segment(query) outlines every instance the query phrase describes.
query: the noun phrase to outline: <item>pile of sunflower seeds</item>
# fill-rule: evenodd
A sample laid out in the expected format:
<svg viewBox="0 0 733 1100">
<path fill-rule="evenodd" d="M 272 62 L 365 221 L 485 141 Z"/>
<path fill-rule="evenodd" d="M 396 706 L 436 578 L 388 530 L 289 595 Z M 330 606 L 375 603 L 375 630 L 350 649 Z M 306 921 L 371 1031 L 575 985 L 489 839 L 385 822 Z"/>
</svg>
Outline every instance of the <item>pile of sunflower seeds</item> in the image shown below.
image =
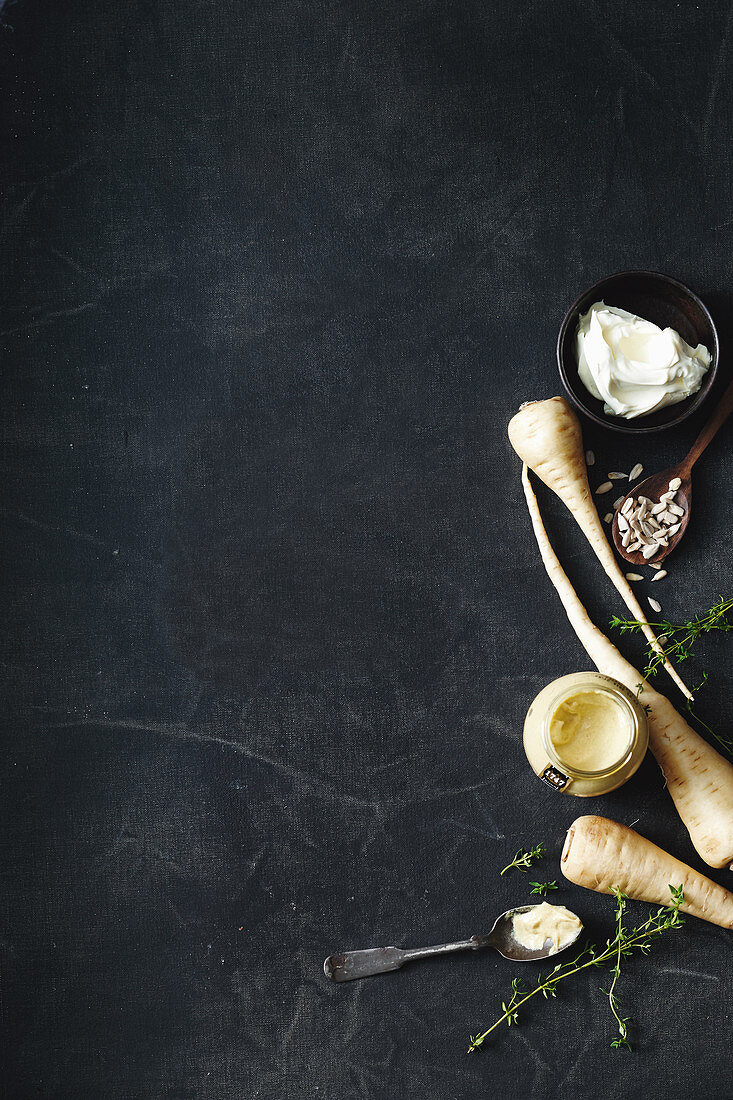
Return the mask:
<svg viewBox="0 0 733 1100">
<path fill-rule="evenodd" d="M 618 515 L 618 523 L 622 546 L 630 552 L 640 551 L 645 560 L 650 560 L 663 548 L 667 548 L 669 540 L 680 528 L 686 510 L 674 501 L 681 484 L 680 478 L 674 478 L 669 482 L 668 491 L 660 496 L 660 500 L 657 504 L 641 494 L 638 498 L 627 498 Z"/>
</svg>

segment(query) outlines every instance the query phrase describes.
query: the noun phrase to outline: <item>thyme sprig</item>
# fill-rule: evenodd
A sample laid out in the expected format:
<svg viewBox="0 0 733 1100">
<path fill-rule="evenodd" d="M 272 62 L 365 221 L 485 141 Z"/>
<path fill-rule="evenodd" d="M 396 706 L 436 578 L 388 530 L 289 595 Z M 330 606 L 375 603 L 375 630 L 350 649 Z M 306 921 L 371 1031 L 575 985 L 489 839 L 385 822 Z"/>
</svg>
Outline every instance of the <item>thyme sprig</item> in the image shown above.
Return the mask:
<svg viewBox="0 0 733 1100">
<path fill-rule="evenodd" d="M 666 660 L 685 661 L 690 655 L 690 651 L 697 640 L 703 635 L 712 631 L 727 632 L 733 631 L 733 623 L 726 617 L 733 607 L 733 597 L 725 598 L 721 596 L 718 602 L 705 613 L 683 623 L 675 624 L 668 620 L 649 623 L 655 630 L 662 645 L 661 652 L 656 652 L 650 644 L 647 649 L 647 664 L 644 670 L 644 678 L 648 679 L 656 673 Z M 614 615 L 610 621 L 610 627 L 619 629 L 622 634 L 641 631 L 647 624 L 643 622 Z"/>
<path fill-rule="evenodd" d="M 613 978 L 610 988 L 607 993 L 611 1010 L 618 1024 L 618 1036 L 610 1042 L 611 1047 L 617 1049 L 623 1047 L 632 1050 L 628 1037 L 628 1026 L 630 1018 L 621 1016 L 619 1003 L 615 993 L 615 987 L 621 971 L 622 946 L 623 928 L 622 923 L 627 901 L 626 896 L 616 890 L 615 895 L 617 901 L 616 912 L 616 962 L 612 970 Z M 674 889 L 670 887 L 672 891 L 674 896 Z"/>
<path fill-rule="evenodd" d="M 524 872 L 530 869 L 533 862 L 543 857 L 546 853 L 546 849 L 544 843 L 539 843 L 533 849 L 527 850 L 521 847 L 516 853 L 512 860 L 499 874 L 503 875 L 511 869 L 516 869 Z"/>
<path fill-rule="evenodd" d="M 538 993 L 545 998 L 556 997 L 559 983 L 591 967 L 610 967 L 613 978 L 610 988 L 606 993 L 619 1033 L 611 1042 L 611 1047 L 631 1049 L 628 1033 L 629 1017 L 622 1016 L 615 989 L 622 968 L 622 960 L 637 951 L 644 955 L 650 951 L 656 937 L 669 930 L 677 929 L 685 922 L 679 910 L 684 901 L 683 888 L 670 885 L 671 905 L 649 912 L 648 919 L 636 928 L 627 929 L 622 925 L 628 897 L 616 890 L 616 935 L 601 948 L 591 944 L 585 945 L 575 959 L 565 964 L 558 964 L 544 977 L 540 974 L 534 987 L 525 991 L 521 979 L 513 979 L 511 997 L 508 1003 L 502 1002 L 502 1013 L 496 1021 L 482 1033 L 470 1037 L 469 1054 L 480 1048 L 490 1034 L 504 1022 L 509 1026 L 519 1024 L 519 1010 Z"/>
<path fill-rule="evenodd" d="M 662 649 L 658 653 L 648 644 L 647 651 L 647 661 L 644 671 L 644 682 L 656 674 L 666 659 L 681 662 L 687 659 L 694 644 L 703 635 L 714 631 L 723 632 L 733 631 L 733 622 L 726 618 L 733 608 L 733 597 L 721 598 L 705 613 L 683 623 L 675 624 L 667 620 L 649 623 L 657 633 Z M 687 709 L 692 718 L 729 753 L 733 756 L 733 740 L 713 729 L 699 717 L 693 708 L 692 701 L 687 700 Z M 622 634 L 641 631 L 645 625 L 640 621 L 625 618 L 614 615 L 610 621 L 610 627 L 619 629 Z M 693 696 L 706 682 L 709 676 L 704 671 L 700 682 L 693 690 Z M 643 692 L 644 683 L 637 684 L 637 695 Z"/>
<path fill-rule="evenodd" d="M 551 891 L 559 889 L 555 879 L 551 882 L 540 883 L 531 881 L 530 884 L 532 887 L 530 894 L 536 894 L 542 896 L 546 896 Z"/>
</svg>

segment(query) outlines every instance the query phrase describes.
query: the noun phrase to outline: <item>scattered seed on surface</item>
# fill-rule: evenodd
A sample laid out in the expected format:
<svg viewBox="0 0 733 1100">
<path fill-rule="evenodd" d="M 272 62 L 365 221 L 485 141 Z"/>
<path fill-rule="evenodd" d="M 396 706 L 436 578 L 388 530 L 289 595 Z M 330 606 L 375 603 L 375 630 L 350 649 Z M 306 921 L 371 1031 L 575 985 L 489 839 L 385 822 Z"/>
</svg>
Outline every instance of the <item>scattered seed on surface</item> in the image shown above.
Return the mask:
<svg viewBox="0 0 733 1100">
<path fill-rule="evenodd" d="M 662 609 L 658 601 L 648 596 L 648 601 L 650 606 L 655 612 L 660 613 Z"/>
<path fill-rule="evenodd" d="M 635 573 L 626 573 L 625 575 L 627 580 L 631 582 L 635 582 L 640 581 L 644 579 L 642 575 Z"/>
<path fill-rule="evenodd" d="M 641 463 L 637 463 L 632 469 L 629 474 L 629 481 L 636 480 L 640 476 L 643 471 L 643 466 Z"/>
<path fill-rule="evenodd" d="M 587 450 L 586 453 L 586 463 L 588 467 L 592 467 L 595 463 L 595 456 L 593 450 Z"/>
<path fill-rule="evenodd" d="M 604 522 L 608 523 L 612 522 L 613 518 L 613 513 L 607 513 L 604 517 Z"/>
<path fill-rule="evenodd" d="M 668 575 L 666 570 L 663 569 L 658 571 L 652 576 L 651 581 L 658 581 L 662 579 Z"/>
<path fill-rule="evenodd" d="M 615 500 L 613 505 L 615 510 L 619 509 L 625 498 L 622 496 Z"/>
<path fill-rule="evenodd" d="M 678 477 L 674 477 L 669 483 L 669 489 L 676 492 L 680 488 L 681 484 L 681 479 Z"/>
<path fill-rule="evenodd" d="M 601 495 L 606 493 L 610 491 L 613 487 L 611 481 L 607 481 L 602 484 L 596 489 L 596 495 Z"/>
<path fill-rule="evenodd" d="M 609 480 L 618 480 L 625 479 L 628 477 L 624 472 L 615 471 L 609 472 L 607 476 Z"/>
</svg>

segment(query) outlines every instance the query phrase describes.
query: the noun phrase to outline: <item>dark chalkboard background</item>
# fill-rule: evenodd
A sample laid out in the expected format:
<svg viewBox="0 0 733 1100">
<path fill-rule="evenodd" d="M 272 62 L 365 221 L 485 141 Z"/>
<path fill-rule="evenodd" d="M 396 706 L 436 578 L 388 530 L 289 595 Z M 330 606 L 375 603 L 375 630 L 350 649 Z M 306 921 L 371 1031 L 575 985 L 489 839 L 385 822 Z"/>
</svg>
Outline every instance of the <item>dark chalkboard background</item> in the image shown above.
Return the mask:
<svg viewBox="0 0 733 1100">
<path fill-rule="evenodd" d="M 565 307 L 591 281 L 621 267 L 656 267 L 688 282 L 707 300 L 722 330 L 724 374 L 730 370 L 733 219 L 733 8 L 727 3 L 331 1 L 325 0 L 17 0 L 0 6 L 1 311 L 4 631 L 2 1094 L 5 1098 L 436 1100 L 731 1096 L 729 934 L 695 921 L 625 972 L 619 994 L 633 1019 L 634 1055 L 610 1050 L 611 1020 L 595 973 L 539 1006 L 479 1056 L 466 1056 L 467 1035 L 491 1022 L 516 970 L 493 953 L 433 962 L 344 988 L 325 982 L 321 960 L 336 947 L 431 943 L 487 929 L 497 912 L 529 899 L 526 879 L 496 874 L 519 844 L 544 839 L 552 855 L 538 873 L 554 879 L 564 830 L 579 811 L 608 813 L 701 867 L 651 759 L 622 791 L 587 804 L 545 790 L 526 767 L 519 736 L 528 701 L 552 677 L 589 666 L 539 565 L 504 428 L 521 401 L 558 392 L 553 342 Z M 675 618 L 706 607 L 731 586 L 730 426 L 700 463 L 692 528 L 656 595 Z M 574 581 L 600 624 L 621 604 L 558 503 L 542 496 L 547 522 Z M 701 420 L 677 432 L 632 443 L 587 426 L 600 473 L 641 461 L 652 471 L 683 455 Z M 699 705 L 704 718 L 730 733 L 731 647 L 711 639 L 688 672 L 713 671 Z M 610 901 L 565 885 L 555 897 L 577 909 L 596 938 L 610 932 Z"/>
</svg>

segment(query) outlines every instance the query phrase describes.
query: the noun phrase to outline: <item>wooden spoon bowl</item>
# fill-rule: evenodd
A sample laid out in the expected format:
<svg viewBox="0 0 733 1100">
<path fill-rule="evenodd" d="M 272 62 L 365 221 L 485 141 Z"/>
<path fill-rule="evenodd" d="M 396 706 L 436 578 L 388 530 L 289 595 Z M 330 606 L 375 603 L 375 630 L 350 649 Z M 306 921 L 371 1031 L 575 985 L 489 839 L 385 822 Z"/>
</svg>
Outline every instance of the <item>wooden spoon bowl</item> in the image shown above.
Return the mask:
<svg viewBox="0 0 733 1100">
<path fill-rule="evenodd" d="M 653 475 L 636 484 L 629 492 L 619 508 L 615 512 L 612 525 L 612 533 L 615 546 L 618 552 L 625 560 L 634 565 L 659 565 L 676 547 L 684 535 L 690 519 L 692 492 L 690 472 L 684 468 L 684 462 L 679 465 Z M 681 483 L 673 501 L 685 510 L 684 515 L 679 517 L 680 529 L 668 539 L 668 546 L 660 546 L 658 553 L 645 560 L 641 551 L 630 552 L 622 546 L 622 534 L 619 528 L 618 519 L 626 499 L 644 496 L 655 504 L 659 502 L 661 496 L 669 490 L 669 482 L 675 478 L 680 478 Z"/>
<path fill-rule="evenodd" d="M 653 475 L 638 483 L 629 491 L 614 515 L 612 526 L 613 541 L 620 556 L 633 565 L 659 565 L 677 546 L 684 535 L 689 523 L 692 501 L 691 474 L 693 466 L 733 409 L 733 382 L 730 382 L 715 411 L 698 436 L 689 453 L 681 463 L 658 474 Z M 618 520 L 627 498 L 645 496 L 654 503 L 658 503 L 662 494 L 668 491 L 670 480 L 679 477 L 681 484 L 676 491 L 675 502 L 684 509 L 684 515 L 679 518 L 680 526 L 678 531 L 669 538 L 667 547 L 660 546 L 659 551 L 646 560 L 641 551 L 629 552 L 623 545 Z"/>
</svg>

